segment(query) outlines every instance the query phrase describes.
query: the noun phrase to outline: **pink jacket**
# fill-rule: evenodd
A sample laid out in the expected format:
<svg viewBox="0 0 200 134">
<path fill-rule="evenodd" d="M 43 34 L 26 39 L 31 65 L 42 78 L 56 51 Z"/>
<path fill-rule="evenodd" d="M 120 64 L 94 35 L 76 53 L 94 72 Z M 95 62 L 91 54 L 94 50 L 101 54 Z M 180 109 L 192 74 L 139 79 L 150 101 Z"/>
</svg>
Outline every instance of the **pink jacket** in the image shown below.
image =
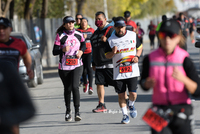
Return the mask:
<svg viewBox="0 0 200 134">
<path fill-rule="evenodd" d="M 67 52 L 66 52 L 63 54 L 59 63 L 59 67 L 58 68 L 62 70 L 74 70 L 75 68 L 80 66 L 83 65 L 82 60 L 83 59 L 79 59 L 76 61 L 78 61 L 77 65 L 66 65 L 66 62 L 69 62 L 65 60 L 69 57 L 75 56 L 73 57 L 75 57 L 77 51 L 79 50 L 81 42 L 85 41 L 84 37 L 83 37 L 82 33 L 81 33 L 77 31 L 76 30 L 73 34 L 69 35 L 67 33 L 63 32 L 61 35 L 57 34 L 56 37 L 54 44 L 60 46 L 61 50 L 63 47 L 70 46 L 70 50 Z M 60 40 L 65 36 L 67 35 L 67 38 L 64 43 L 64 45 L 63 43 L 62 45 Z M 75 35 L 75 34 L 80 36 L 80 41 Z"/>
<path fill-rule="evenodd" d="M 177 80 L 172 77 L 173 69 L 176 65 L 180 71 L 185 75 L 186 75 L 185 70 L 184 72 L 183 64 L 185 57 L 188 57 L 189 55 L 186 51 L 177 46 L 174 51 L 171 55 L 166 55 L 163 50 L 163 49 L 160 48 L 153 52 L 149 55 L 150 66 L 149 75 L 150 77 L 154 77 L 156 80 L 156 84 L 154 88 L 153 89 L 153 94 L 152 98 L 153 104 L 158 105 L 167 105 L 186 104 L 191 104 L 191 101 L 185 88 L 183 83 Z"/>
</svg>

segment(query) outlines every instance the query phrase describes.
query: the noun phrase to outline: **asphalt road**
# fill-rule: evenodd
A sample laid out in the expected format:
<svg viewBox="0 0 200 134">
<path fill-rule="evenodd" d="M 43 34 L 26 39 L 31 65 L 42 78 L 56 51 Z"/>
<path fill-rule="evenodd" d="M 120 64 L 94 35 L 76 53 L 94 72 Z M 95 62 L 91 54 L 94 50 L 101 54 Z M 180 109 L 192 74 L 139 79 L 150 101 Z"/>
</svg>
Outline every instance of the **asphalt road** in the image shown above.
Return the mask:
<svg viewBox="0 0 200 134">
<path fill-rule="evenodd" d="M 113 87 L 109 87 L 105 88 L 105 101 L 108 111 L 107 113 L 92 113 L 92 109 L 96 107 L 98 103 L 98 99 L 96 91 L 96 87 L 94 83 L 93 85 L 94 91 L 93 95 L 84 94 L 81 86 L 80 89 L 81 105 L 80 110 L 82 119 L 79 123 L 74 121 L 74 114 L 72 112 L 73 122 L 66 122 L 64 118 L 65 112 L 65 108 L 63 94 L 63 86 L 57 72 L 57 67 L 53 67 L 51 68 L 44 68 L 44 83 L 34 88 L 29 89 L 32 98 L 37 110 L 35 117 L 28 121 L 20 125 L 20 133 L 23 134 L 71 134 L 75 133 L 80 134 L 91 134 L 95 133 L 100 134 L 104 133 L 115 134 L 120 134 L 124 133 L 129 134 L 129 133 L 140 134 L 150 134 L 150 130 L 147 124 L 142 121 L 142 117 L 147 109 L 151 104 L 151 99 L 152 91 L 145 92 L 139 87 L 137 91 L 138 95 L 135 105 L 138 112 L 137 118 L 133 119 L 131 118 L 129 124 L 121 124 L 122 114 L 118 104 L 118 98 L 115 92 Z M 200 104 L 197 98 L 192 103 L 194 107 L 195 123 L 195 134 L 200 134 L 200 117 L 199 113 L 200 109 Z M 192 45 L 188 39 L 188 50 L 193 60 L 199 73 L 199 60 L 200 56 L 199 53 L 199 49 L 195 48 L 193 43 Z M 144 43 L 144 54 L 148 54 L 150 52 L 150 48 L 148 43 Z M 73 103 L 71 103 L 72 108 L 73 112 L 74 112 Z M 140 64 L 141 66 L 142 57 L 140 60 Z"/>
</svg>

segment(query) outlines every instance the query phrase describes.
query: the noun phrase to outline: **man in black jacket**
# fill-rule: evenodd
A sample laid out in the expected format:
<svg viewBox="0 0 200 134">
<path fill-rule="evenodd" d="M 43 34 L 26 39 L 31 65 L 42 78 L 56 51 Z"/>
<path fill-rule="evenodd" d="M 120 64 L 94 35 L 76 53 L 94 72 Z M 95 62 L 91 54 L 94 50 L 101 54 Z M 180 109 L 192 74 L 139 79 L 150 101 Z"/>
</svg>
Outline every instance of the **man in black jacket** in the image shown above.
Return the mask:
<svg viewBox="0 0 200 134">
<path fill-rule="evenodd" d="M 100 11 L 95 14 L 95 24 L 98 28 L 97 29 L 94 33 L 90 39 L 91 41 L 93 54 L 92 52 L 93 61 L 92 64 L 93 69 L 95 72 L 95 83 L 97 86 L 97 92 L 99 100 L 99 102 L 98 106 L 94 109 L 93 108 L 93 112 L 102 112 L 107 111 L 104 101 L 104 93 L 105 95 L 104 86 L 106 86 L 110 85 L 114 86 L 113 75 L 113 67 L 112 60 L 105 57 L 105 52 L 106 54 L 109 45 L 107 40 L 111 35 L 114 30 L 113 26 L 112 26 L 107 23 L 105 14 L 102 12 Z"/>
<path fill-rule="evenodd" d="M 11 62 L 0 59 L 0 133 L 3 134 L 8 134 L 19 133 L 18 126 L 20 123 L 30 118 L 34 115 L 35 111 L 33 104 L 27 91 L 17 71 L 17 70 Z"/>
</svg>

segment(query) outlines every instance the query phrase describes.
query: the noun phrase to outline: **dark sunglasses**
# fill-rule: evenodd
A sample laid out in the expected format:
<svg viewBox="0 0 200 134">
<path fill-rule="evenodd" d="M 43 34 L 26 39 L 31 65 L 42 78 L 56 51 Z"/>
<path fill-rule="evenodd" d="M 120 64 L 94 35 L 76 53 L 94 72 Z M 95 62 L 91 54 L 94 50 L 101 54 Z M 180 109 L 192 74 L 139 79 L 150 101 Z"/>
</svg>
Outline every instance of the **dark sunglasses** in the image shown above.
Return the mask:
<svg viewBox="0 0 200 134">
<path fill-rule="evenodd" d="M 79 19 L 81 20 L 83 18 L 76 18 L 76 20 L 80 20 Z"/>
<path fill-rule="evenodd" d="M 171 39 L 177 36 L 178 35 L 173 33 L 167 32 L 159 32 L 158 35 L 159 39 L 165 39 L 167 36 L 171 38 Z"/>
</svg>

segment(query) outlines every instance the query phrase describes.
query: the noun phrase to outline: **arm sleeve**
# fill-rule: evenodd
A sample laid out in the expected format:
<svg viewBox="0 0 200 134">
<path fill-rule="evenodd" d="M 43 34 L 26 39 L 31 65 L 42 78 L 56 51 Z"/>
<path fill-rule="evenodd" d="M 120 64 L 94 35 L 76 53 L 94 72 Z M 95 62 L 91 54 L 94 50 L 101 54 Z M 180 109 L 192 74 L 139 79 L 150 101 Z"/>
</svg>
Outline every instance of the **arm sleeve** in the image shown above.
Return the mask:
<svg viewBox="0 0 200 134">
<path fill-rule="evenodd" d="M 57 34 L 54 44 L 53 51 L 52 52 L 54 56 L 57 55 L 61 54 L 62 53 L 62 49 L 60 47 L 60 43 L 61 45 L 60 41 L 59 34 Z"/>
<path fill-rule="evenodd" d="M 86 46 L 85 41 L 83 42 L 81 42 L 80 50 L 82 50 L 84 52 L 86 50 Z"/>
<path fill-rule="evenodd" d="M 142 46 L 142 45 L 137 35 L 136 36 L 136 47 L 138 51 Z"/>
<path fill-rule="evenodd" d="M 143 83 L 145 80 L 149 75 L 149 67 L 150 67 L 149 63 L 150 65 L 149 58 L 147 55 L 146 58 L 145 56 L 143 62 L 142 66 L 142 70 L 140 84 L 143 90 L 147 91 L 148 90 L 150 89 L 146 89 L 143 84 L 145 83 Z"/>
<path fill-rule="evenodd" d="M 7 63 L 7 65 L 5 62 L 3 69 L 1 67 L 1 71 L 3 72 L 3 74 L 6 86 L 6 92 L 10 92 L 8 94 L 11 99 L 10 100 L 10 105 L 8 105 L 3 109 L 0 110 L 0 124 L 7 126 L 11 126 L 17 124 L 18 124 L 32 117 L 35 113 L 35 109 L 30 97 L 25 86 L 20 77 L 17 71 L 11 64 Z"/>
<path fill-rule="evenodd" d="M 196 97 L 199 96 L 200 96 L 200 80 L 198 76 L 198 74 L 194 65 L 191 59 L 187 57 L 186 57 L 183 64 L 184 69 L 186 73 L 189 78 L 197 83 L 197 88 L 194 94 L 192 95 Z"/>
</svg>

